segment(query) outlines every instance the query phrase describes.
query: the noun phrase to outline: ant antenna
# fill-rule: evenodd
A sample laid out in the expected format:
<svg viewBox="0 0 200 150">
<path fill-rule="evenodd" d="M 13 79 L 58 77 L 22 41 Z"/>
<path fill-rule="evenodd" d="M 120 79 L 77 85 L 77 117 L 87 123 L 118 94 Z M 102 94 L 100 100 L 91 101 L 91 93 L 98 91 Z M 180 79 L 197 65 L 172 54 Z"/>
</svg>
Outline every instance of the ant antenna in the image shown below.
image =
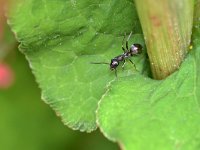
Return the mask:
<svg viewBox="0 0 200 150">
<path fill-rule="evenodd" d="M 106 64 L 110 65 L 110 63 L 104 62 L 89 62 L 92 64 Z M 116 78 L 117 78 L 117 71 L 118 70 L 114 69 Z"/>
<path fill-rule="evenodd" d="M 111 63 L 103 62 L 89 62 L 92 64 L 109 64 Z"/>
</svg>

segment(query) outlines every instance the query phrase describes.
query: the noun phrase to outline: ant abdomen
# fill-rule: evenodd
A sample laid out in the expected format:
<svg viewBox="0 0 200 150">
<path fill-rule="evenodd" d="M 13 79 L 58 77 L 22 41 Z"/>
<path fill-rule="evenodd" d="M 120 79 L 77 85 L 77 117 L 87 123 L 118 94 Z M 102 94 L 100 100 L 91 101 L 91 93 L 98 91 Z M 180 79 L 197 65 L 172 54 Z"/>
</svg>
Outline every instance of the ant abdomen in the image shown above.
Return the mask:
<svg viewBox="0 0 200 150">
<path fill-rule="evenodd" d="M 130 48 L 130 50 L 131 56 L 136 55 L 142 53 L 142 46 L 139 44 L 132 44 Z"/>
</svg>

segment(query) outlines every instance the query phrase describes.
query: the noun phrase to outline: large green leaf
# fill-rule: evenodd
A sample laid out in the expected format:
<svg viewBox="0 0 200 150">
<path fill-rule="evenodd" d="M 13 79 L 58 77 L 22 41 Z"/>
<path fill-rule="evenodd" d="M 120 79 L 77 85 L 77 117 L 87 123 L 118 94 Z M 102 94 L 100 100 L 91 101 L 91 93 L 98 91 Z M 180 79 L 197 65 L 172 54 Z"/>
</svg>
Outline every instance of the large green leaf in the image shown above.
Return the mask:
<svg viewBox="0 0 200 150">
<path fill-rule="evenodd" d="M 126 77 L 116 82 L 111 83 L 109 89 L 100 102 L 98 112 L 98 122 L 101 129 L 108 138 L 118 142 L 126 150 L 167 150 L 200 150 L 200 68 L 199 70 L 200 63 L 200 12 L 198 7 L 198 12 L 196 16 L 192 41 L 193 41 L 193 48 L 181 66 L 179 70 L 166 79 L 161 81 L 156 81 L 145 77 L 141 75 L 136 75 L 133 77 Z"/>
<path fill-rule="evenodd" d="M 115 74 L 109 70 L 109 67 L 104 65 L 94 65 L 89 62 L 109 62 L 112 57 L 122 53 L 121 48 L 121 42 L 125 31 L 128 33 L 132 32 L 136 34 L 130 41 L 142 42 L 141 30 L 134 5 L 132 0 L 100 0 L 83 0 L 79 1 L 71 0 L 17 0 L 19 1 L 11 10 L 9 17 L 9 23 L 16 35 L 19 42 L 21 42 L 20 49 L 26 56 L 29 62 L 31 68 L 42 91 L 42 97 L 46 103 L 50 105 L 62 119 L 64 123 L 73 128 L 89 132 L 96 129 L 95 116 L 98 101 L 105 92 L 107 83 L 115 79 Z M 124 72 L 118 71 L 118 77 L 131 75 L 136 73 L 133 67 L 129 64 Z M 138 69 L 141 69 L 144 61 L 143 56 L 135 60 Z"/>
<path fill-rule="evenodd" d="M 119 149 L 117 145 L 112 143 L 105 138 L 98 130 L 90 134 L 85 133 L 75 132 L 67 128 L 61 123 L 59 119 L 49 107 L 41 101 L 40 96 L 40 92 L 34 78 L 24 57 L 17 49 L 12 49 L 3 62 L 9 66 L 13 72 L 14 80 L 13 84 L 9 88 L 5 89 L 0 88 L 0 143 L 0 150 L 103 150 L 101 149 L 117 150 Z M 10 34 L 8 29 L 5 34 Z M 11 37 L 10 42 L 13 37 Z"/>
</svg>

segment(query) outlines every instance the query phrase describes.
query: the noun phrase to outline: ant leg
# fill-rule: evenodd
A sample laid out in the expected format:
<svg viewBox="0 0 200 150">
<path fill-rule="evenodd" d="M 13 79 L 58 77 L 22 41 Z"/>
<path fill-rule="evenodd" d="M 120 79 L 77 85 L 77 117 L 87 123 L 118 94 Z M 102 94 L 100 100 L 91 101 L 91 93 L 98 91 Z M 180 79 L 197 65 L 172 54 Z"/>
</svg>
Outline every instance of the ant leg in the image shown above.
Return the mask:
<svg viewBox="0 0 200 150">
<path fill-rule="evenodd" d="M 124 35 L 124 37 L 122 41 L 122 49 L 125 54 L 126 51 L 124 47 L 124 41 L 126 36 L 126 32 Z"/>
<path fill-rule="evenodd" d="M 135 63 L 133 63 L 133 62 L 130 58 L 129 60 L 134 66 L 136 71 L 138 71 L 136 67 Z"/>
<path fill-rule="evenodd" d="M 117 79 L 117 71 L 118 70 L 114 69 L 115 71 L 115 75 Z"/>
<path fill-rule="evenodd" d="M 122 68 L 124 71 L 124 67 L 126 62 L 124 59 L 123 63 Z"/>
<path fill-rule="evenodd" d="M 132 30 L 126 41 L 126 48 L 128 51 L 128 42 L 132 34 Z"/>
</svg>

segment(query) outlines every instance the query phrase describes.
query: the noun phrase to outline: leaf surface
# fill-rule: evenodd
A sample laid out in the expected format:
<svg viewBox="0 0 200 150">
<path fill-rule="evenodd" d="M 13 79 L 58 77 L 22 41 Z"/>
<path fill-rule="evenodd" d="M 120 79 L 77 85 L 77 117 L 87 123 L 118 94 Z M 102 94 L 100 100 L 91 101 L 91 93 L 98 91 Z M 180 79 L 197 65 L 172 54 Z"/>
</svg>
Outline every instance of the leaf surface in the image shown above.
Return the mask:
<svg viewBox="0 0 200 150">
<path fill-rule="evenodd" d="M 126 77 L 110 84 L 109 89 L 100 102 L 97 115 L 98 117 L 98 123 L 102 131 L 108 138 L 118 142 L 124 150 L 146 150 L 144 149 L 153 150 L 169 150 L 173 149 L 178 150 L 199 150 L 200 140 L 200 91 L 200 68 L 199 70 L 200 62 L 200 15 L 198 7 L 197 8 L 198 12 L 194 20 L 194 27 L 192 41 L 193 48 L 183 62 L 179 70 L 174 73 L 166 79 L 161 81 L 156 81 L 145 77 L 141 75 L 136 75 L 133 77 Z"/>
<path fill-rule="evenodd" d="M 46 103 L 50 105 L 62 119 L 71 128 L 89 132 L 96 129 L 96 118 L 95 113 L 98 101 L 105 92 L 107 83 L 115 79 L 115 74 L 109 70 L 109 66 L 103 65 L 98 65 L 90 64 L 90 62 L 110 62 L 110 59 L 122 53 L 121 48 L 121 42 L 125 32 L 130 33 L 132 30 L 135 36 L 130 39 L 130 42 L 136 41 L 142 43 L 142 38 L 141 31 L 134 4 L 131 0 L 116 0 L 112 1 L 106 0 L 101 1 L 97 0 L 85 0 L 79 1 L 73 0 L 69 1 L 63 0 L 50 1 L 42 0 L 20 0 L 14 6 L 9 14 L 9 23 L 16 35 L 19 42 L 21 42 L 20 49 L 25 55 L 27 59 L 39 85 L 42 90 L 42 97 Z M 124 72 L 118 71 L 119 77 L 135 74 L 133 67 L 129 64 L 127 68 Z M 136 64 L 144 62 L 144 57 L 142 56 L 135 60 Z M 143 63 L 137 67 L 142 68 Z"/>
</svg>

